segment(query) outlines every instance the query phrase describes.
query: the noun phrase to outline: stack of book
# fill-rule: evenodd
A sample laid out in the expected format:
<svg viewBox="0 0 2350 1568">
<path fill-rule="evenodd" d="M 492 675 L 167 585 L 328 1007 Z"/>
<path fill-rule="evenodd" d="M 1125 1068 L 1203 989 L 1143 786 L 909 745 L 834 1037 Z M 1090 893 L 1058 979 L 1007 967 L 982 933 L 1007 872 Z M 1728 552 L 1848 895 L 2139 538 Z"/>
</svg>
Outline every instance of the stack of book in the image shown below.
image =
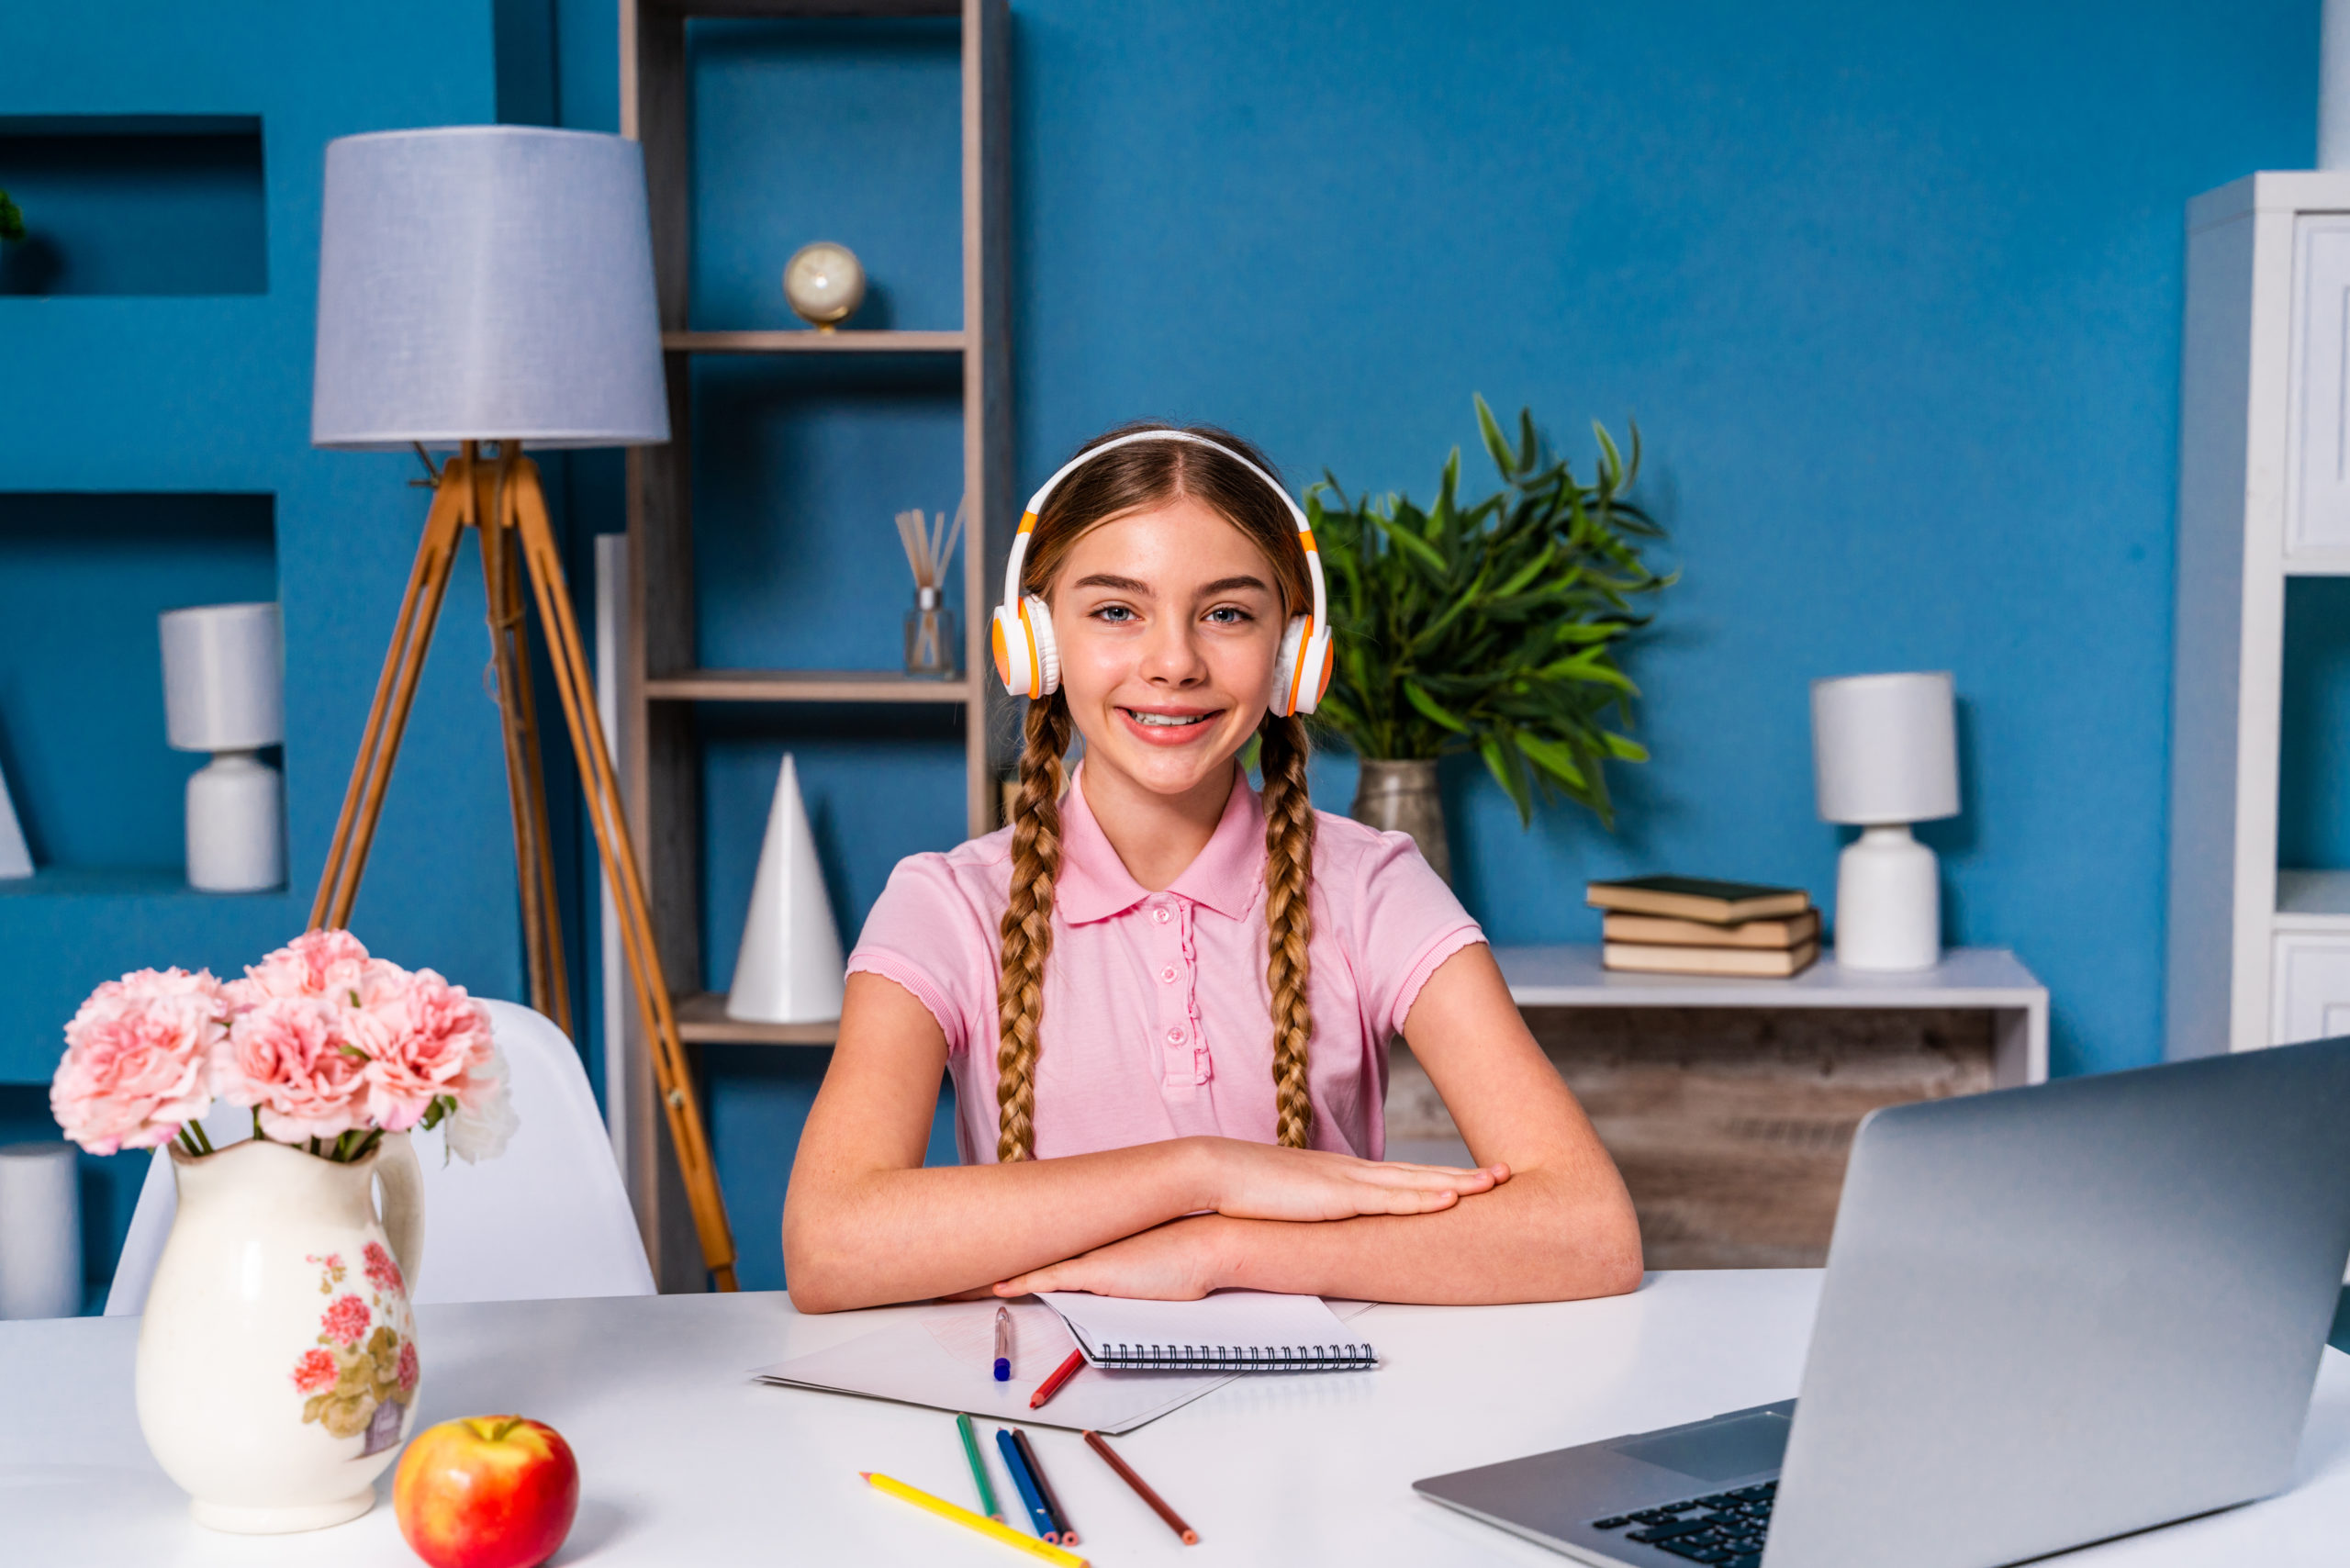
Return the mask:
<svg viewBox="0 0 2350 1568">
<path fill-rule="evenodd" d="M 1798 974 L 1817 960 L 1821 920 L 1803 890 L 1665 876 L 1589 883 L 1587 902 L 1606 912 L 1604 961 L 1606 969 L 1634 971 L 1778 978 Z"/>
</svg>

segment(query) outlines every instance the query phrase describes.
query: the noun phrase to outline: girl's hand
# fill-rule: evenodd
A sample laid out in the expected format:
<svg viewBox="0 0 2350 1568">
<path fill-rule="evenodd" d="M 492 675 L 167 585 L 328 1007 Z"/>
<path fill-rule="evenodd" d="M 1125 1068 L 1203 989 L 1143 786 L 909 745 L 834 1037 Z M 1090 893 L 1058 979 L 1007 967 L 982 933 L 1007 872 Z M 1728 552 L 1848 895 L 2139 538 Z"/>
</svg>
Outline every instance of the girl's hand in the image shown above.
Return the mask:
<svg viewBox="0 0 2350 1568">
<path fill-rule="evenodd" d="M 1213 1216 L 1175 1220 L 1062 1261 L 1035 1270 L 992 1287 L 996 1296 L 1016 1296 L 1035 1292 L 1073 1291 L 1138 1299 L 1192 1300 L 1203 1296 L 1223 1282 L 1215 1233 L 1220 1222 Z"/>
<path fill-rule="evenodd" d="M 1510 1178 L 1506 1165 L 1471 1170 L 1409 1163 L 1372 1161 L 1325 1151 L 1293 1149 L 1241 1139 L 1203 1138 L 1210 1165 L 1209 1206 L 1231 1217 L 1290 1221 L 1335 1220 L 1371 1215 L 1419 1215 L 1449 1208 L 1461 1197 L 1485 1193 Z"/>
</svg>

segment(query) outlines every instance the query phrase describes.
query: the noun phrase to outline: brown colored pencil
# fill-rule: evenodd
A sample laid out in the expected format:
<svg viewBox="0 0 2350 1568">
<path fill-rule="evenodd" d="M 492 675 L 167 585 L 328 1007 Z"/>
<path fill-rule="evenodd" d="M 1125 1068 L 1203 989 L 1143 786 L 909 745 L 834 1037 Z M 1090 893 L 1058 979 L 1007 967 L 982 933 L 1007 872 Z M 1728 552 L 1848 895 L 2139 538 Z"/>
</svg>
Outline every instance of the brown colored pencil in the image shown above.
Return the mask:
<svg viewBox="0 0 2350 1568">
<path fill-rule="evenodd" d="M 1080 1545 L 1079 1538 L 1070 1522 L 1069 1514 L 1052 1487 L 1026 1433 L 1016 1428 L 1013 1429 L 1013 1440 L 1026 1464 L 1046 1510 L 1058 1526 L 1059 1543 L 1065 1546 Z"/>
<path fill-rule="evenodd" d="M 1107 1443 L 1099 1432 L 1089 1429 L 1083 1432 L 1084 1440 L 1105 1461 L 1126 1484 L 1160 1517 L 1186 1545 L 1198 1544 L 1199 1536 Z"/>
</svg>

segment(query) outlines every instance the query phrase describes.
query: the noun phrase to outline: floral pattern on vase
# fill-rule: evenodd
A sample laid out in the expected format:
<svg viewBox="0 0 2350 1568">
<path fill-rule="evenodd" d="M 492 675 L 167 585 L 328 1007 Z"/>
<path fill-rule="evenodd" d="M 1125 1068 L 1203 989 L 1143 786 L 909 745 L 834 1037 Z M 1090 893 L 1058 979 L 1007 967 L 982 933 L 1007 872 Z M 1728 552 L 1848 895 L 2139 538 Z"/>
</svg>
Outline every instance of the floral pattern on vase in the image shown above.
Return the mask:
<svg viewBox="0 0 2350 1568">
<path fill-rule="evenodd" d="M 403 1275 L 383 1245 L 369 1239 L 362 1249 L 368 1296 L 348 1291 L 336 1294 L 350 1272 L 340 1253 L 308 1254 L 305 1260 L 320 1267 L 319 1292 L 332 1299 L 320 1316 L 316 1346 L 298 1355 L 290 1376 L 297 1392 L 306 1396 L 300 1419 L 320 1424 L 329 1435 L 340 1439 L 364 1435 L 363 1458 L 397 1446 L 420 1374 Z"/>
</svg>

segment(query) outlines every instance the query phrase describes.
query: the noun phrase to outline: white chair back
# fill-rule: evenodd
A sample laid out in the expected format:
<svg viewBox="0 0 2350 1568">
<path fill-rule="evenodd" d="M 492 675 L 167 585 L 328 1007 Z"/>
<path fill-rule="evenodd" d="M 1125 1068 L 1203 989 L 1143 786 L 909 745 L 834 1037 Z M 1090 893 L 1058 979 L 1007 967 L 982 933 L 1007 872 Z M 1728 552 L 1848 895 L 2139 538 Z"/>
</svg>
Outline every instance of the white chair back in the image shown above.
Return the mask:
<svg viewBox="0 0 2350 1568">
<path fill-rule="evenodd" d="M 519 1126 L 503 1156 L 472 1166 L 448 1156 L 442 1130 L 411 1134 L 421 1170 L 425 1215 L 421 1266 L 414 1274 L 418 1303 L 525 1300 L 656 1294 L 642 1241 L 577 1051 L 550 1020 L 520 1003 L 488 1001 L 494 1033 L 504 1055 Z M 159 1149 L 151 1166 L 117 1267 L 106 1310 L 110 1316 L 140 1313 L 175 1212 L 176 1189 L 167 1153 Z M 218 1105 L 203 1119 L 207 1134 L 218 1147 L 250 1135 L 252 1114 L 240 1107 Z"/>
</svg>

